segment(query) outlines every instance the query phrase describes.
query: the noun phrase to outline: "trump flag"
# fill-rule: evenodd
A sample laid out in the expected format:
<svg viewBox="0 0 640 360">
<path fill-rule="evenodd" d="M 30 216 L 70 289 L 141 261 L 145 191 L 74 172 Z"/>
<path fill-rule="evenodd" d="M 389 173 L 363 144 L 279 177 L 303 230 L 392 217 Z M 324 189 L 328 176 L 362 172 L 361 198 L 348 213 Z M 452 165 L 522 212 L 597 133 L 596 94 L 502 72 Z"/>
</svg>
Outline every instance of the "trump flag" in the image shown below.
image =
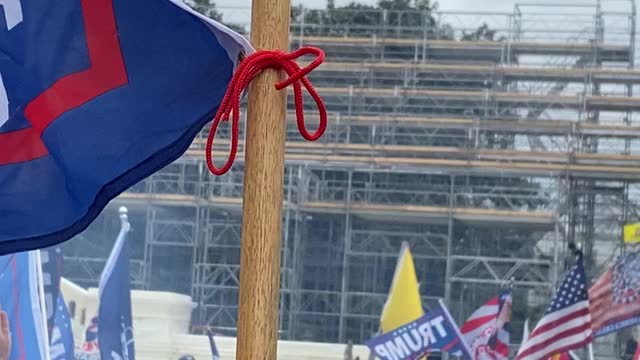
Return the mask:
<svg viewBox="0 0 640 360">
<path fill-rule="evenodd" d="M 137 182 L 168 164 L 184 153 L 197 133 L 216 113 L 237 64 L 244 54 L 252 51 L 246 40 L 220 24 L 197 15 L 178 0 L 2 0 L 0 10 L 0 255 L 50 246 L 64 241 L 86 228 L 110 200 Z"/>
<path fill-rule="evenodd" d="M 458 328 L 444 304 L 440 301 L 438 305 L 422 317 L 370 340 L 365 343 L 380 360 L 414 360 L 433 352 L 446 352 L 465 359 L 472 359 L 471 353 Z"/>
</svg>

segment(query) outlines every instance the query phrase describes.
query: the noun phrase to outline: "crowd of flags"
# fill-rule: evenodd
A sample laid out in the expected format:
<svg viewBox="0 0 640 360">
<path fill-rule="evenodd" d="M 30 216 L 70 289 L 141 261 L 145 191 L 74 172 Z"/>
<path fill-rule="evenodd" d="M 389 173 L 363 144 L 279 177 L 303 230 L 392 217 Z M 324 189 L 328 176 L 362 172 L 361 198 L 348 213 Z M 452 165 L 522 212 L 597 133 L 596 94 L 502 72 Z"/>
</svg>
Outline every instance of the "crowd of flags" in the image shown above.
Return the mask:
<svg viewBox="0 0 640 360">
<path fill-rule="evenodd" d="M 94 318 L 87 329 L 86 341 L 81 350 L 76 352 L 70 314 L 60 288 L 62 269 L 62 253 L 59 247 L 13 254 L 0 257 L 0 304 L 8 316 L 12 337 L 12 344 L 9 360 L 39 359 L 48 360 L 102 359 L 117 360 L 135 360 L 131 322 L 131 308 L 126 237 L 130 227 L 125 213 L 121 211 L 122 229 L 103 273 L 100 285 L 101 298 L 98 317 Z M 97 331 L 97 323 L 102 323 L 101 332 Z M 118 319 L 117 324 L 112 324 L 112 319 Z"/>
<path fill-rule="evenodd" d="M 585 271 L 582 252 L 575 251 L 576 261 L 561 281 L 545 311 L 533 330 L 529 331 L 529 319 L 525 321 L 522 343 L 516 353 L 510 351 L 512 293 L 511 286 L 506 286 L 499 295 L 491 299 L 471 314 L 459 329 L 442 303 L 425 313 L 421 305 L 419 286 L 412 257 L 408 245 L 403 244 L 388 298 L 381 316 L 380 333 L 366 343 L 375 355 L 384 360 L 413 360 L 426 357 L 431 352 L 447 352 L 462 359 L 477 360 L 579 360 L 575 351 L 586 348 L 591 360 L 593 356 L 591 345 L 594 339 L 640 323 L 640 253 L 630 252 L 621 257 L 590 287 Z M 425 319 L 432 319 L 440 314 L 444 314 L 440 334 L 449 336 L 447 346 L 441 346 L 433 328 L 421 327 Z M 640 224 L 636 224 L 638 229 L 632 231 L 625 229 L 625 241 L 633 237 L 640 239 Z M 640 360 L 640 346 L 632 359 Z M 430 335 L 435 342 L 427 341 Z"/>
<path fill-rule="evenodd" d="M 101 275 L 99 285 L 99 301 L 98 314 L 89 320 L 85 333 L 84 342 L 76 348 L 70 314 L 60 287 L 62 272 L 62 251 L 58 246 L 37 251 L 23 252 L 0 257 L 0 306 L 7 314 L 13 341 L 8 360 L 135 360 L 135 352 L 133 332 L 128 246 L 127 240 L 130 229 L 126 208 L 120 208 L 121 229 Z M 214 339 L 213 333 L 209 331 L 208 336 L 213 360 L 221 360 Z"/>
<path fill-rule="evenodd" d="M 130 228 L 125 207 L 120 209 L 121 228 L 100 279 L 98 314 L 90 320 L 85 333 L 85 341 L 76 351 L 70 315 L 60 288 L 62 269 L 62 250 L 57 247 L 2 256 L 0 261 L 0 306 L 8 314 L 11 332 L 14 336 L 9 360 L 35 359 L 56 360 L 94 359 L 135 360 L 127 238 Z M 509 346 L 511 342 L 511 312 L 513 301 L 511 286 L 507 286 L 496 296 L 474 311 L 459 328 L 442 301 L 427 311 L 423 308 L 415 266 L 409 247 L 405 242 L 402 246 L 387 300 L 381 314 L 379 334 L 366 343 L 373 355 L 382 360 L 424 360 L 433 352 L 446 352 L 459 358 L 473 360 L 506 360 L 513 358 Z M 640 323 L 640 253 L 632 252 L 622 256 L 589 287 L 581 253 L 576 251 L 576 260 L 557 288 L 543 315 L 530 333 L 527 319 L 524 328 L 522 342 L 515 356 L 515 360 L 578 360 L 574 351 L 589 346 L 594 339 Z M 219 360 L 220 356 L 212 332 L 207 331 L 213 360 Z M 633 359 L 640 360 L 640 348 Z"/>
<path fill-rule="evenodd" d="M 121 229 L 101 276 L 99 286 L 99 307 L 97 316 L 92 318 L 86 330 L 84 343 L 76 352 L 70 317 L 60 286 L 62 270 L 62 253 L 59 247 L 2 256 L 0 262 L 0 305 L 8 315 L 11 331 L 14 336 L 9 360 L 34 359 L 57 360 L 94 359 L 135 360 L 127 238 L 130 228 L 125 207 L 120 209 Z M 381 360 L 425 360 L 431 352 L 446 352 L 463 359 L 476 360 L 510 360 L 512 291 L 510 285 L 475 311 L 459 328 L 442 301 L 428 311 L 424 312 L 414 261 L 407 243 L 402 245 L 387 301 L 383 308 L 380 321 L 380 333 L 366 343 L 373 354 Z M 622 256 L 589 288 L 581 253 L 576 252 L 576 261 L 557 288 L 542 317 L 531 332 L 526 320 L 521 344 L 515 356 L 515 360 L 574 360 L 579 359 L 573 351 L 587 347 L 594 339 L 640 323 L 640 253 L 632 252 Z M 220 356 L 212 333 L 207 331 L 213 360 L 219 360 Z M 640 349 L 633 359 L 640 360 Z"/>
</svg>

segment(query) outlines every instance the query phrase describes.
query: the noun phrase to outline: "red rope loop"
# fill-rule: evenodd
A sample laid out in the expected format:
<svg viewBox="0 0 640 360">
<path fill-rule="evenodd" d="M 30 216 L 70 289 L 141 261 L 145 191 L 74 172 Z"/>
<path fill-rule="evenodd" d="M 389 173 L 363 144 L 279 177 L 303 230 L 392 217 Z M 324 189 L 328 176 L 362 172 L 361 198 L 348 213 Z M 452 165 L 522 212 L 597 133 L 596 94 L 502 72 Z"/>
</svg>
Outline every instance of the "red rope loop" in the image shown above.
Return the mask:
<svg viewBox="0 0 640 360">
<path fill-rule="evenodd" d="M 240 99 L 243 92 L 254 78 L 262 71 L 267 68 L 282 69 L 288 74 L 289 78 L 275 85 L 277 90 L 281 90 L 292 84 L 293 86 L 297 124 L 300 134 L 308 141 L 318 140 L 325 132 L 327 124 L 327 112 L 323 101 L 306 76 L 324 61 L 325 55 L 322 50 L 314 47 L 304 47 L 296 51 L 289 53 L 267 50 L 257 52 L 246 58 L 239 66 L 230 83 L 213 122 L 206 144 L 206 159 L 209 170 L 215 175 L 222 175 L 229 171 L 237 155 L 239 132 L 240 110 Z M 228 121 L 232 114 L 231 143 L 230 153 L 226 163 L 222 168 L 218 168 L 214 165 L 212 157 L 213 142 L 219 125 L 221 121 Z M 320 119 L 318 129 L 312 133 L 307 130 L 304 118 L 302 86 L 304 86 L 317 105 Z M 312 54 L 316 56 L 315 60 L 302 69 L 294 60 L 303 56 Z"/>
</svg>

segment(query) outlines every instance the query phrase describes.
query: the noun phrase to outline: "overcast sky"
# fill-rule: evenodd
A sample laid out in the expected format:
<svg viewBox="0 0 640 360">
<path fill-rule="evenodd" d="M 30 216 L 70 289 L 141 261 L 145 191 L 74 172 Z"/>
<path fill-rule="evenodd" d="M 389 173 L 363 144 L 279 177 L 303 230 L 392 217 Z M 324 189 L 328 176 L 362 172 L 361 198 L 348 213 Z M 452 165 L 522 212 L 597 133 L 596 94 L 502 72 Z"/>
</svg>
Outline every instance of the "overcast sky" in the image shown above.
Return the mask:
<svg viewBox="0 0 640 360">
<path fill-rule="evenodd" d="M 440 0 L 440 9 L 452 11 L 512 11 L 516 1 L 512 0 Z M 218 7 L 249 7 L 252 0 L 217 0 Z M 516 2 L 556 3 L 560 2 L 565 3 L 580 3 L 595 4 L 596 0 L 564 0 L 560 1 L 554 0 L 525 0 Z M 296 0 L 292 0 L 293 4 L 298 4 L 302 2 L 309 7 L 324 7 L 327 0 L 306 0 L 302 1 Z M 625 0 L 602 0 L 603 7 L 614 6 L 625 3 Z M 336 5 L 345 5 L 353 0 L 336 0 Z M 372 4 L 376 4 L 377 0 L 361 0 L 356 2 Z M 640 4 L 640 0 L 636 0 L 636 4 Z"/>
<path fill-rule="evenodd" d="M 598 0 L 439 0 L 439 9 L 445 11 L 464 11 L 475 12 L 473 11 L 504 13 L 513 13 L 515 3 L 522 3 L 555 4 L 559 3 L 570 4 L 584 4 L 595 5 Z M 251 0 L 214 0 L 217 6 L 223 13 L 225 21 L 238 24 L 248 25 L 250 17 L 249 11 Z M 630 11 L 630 0 L 601 0 L 604 11 L 614 12 L 625 11 Z M 322 8 L 326 6 L 326 0 L 291 0 L 293 4 L 298 4 L 302 3 L 308 8 Z M 338 6 L 347 4 L 353 1 L 372 5 L 378 2 L 378 0 L 335 0 Z M 541 11 L 545 13 L 557 11 L 567 14 L 567 9 L 548 8 L 541 10 L 536 10 L 530 7 L 524 12 L 531 13 L 535 13 Z M 459 21 L 469 26 L 475 26 L 472 19 L 466 17 L 471 15 L 465 15 L 465 19 Z M 493 26 L 492 20 L 488 20 L 487 14 L 475 19 L 480 22 L 486 22 Z M 636 6 L 640 7 L 640 0 L 635 0 Z M 582 9 L 591 13 L 591 9 Z M 557 18 L 554 25 L 558 25 Z M 610 28 L 611 24 L 605 25 Z M 640 24 L 639 20 L 636 24 Z"/>
</svg>

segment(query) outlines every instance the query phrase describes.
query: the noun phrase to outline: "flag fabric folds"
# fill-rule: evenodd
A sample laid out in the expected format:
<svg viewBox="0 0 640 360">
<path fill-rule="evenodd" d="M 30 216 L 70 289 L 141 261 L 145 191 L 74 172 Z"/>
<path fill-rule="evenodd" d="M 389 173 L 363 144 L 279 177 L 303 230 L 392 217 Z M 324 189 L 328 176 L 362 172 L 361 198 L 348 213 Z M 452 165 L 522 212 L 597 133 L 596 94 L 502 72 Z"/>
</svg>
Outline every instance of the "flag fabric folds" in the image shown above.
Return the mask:
<svg viewBox="0 0 640 360">
<path fill-rule="evenodd" d="M 222 25 L 198 15 L 179 0 L 81 0 L 65 1 L 43 0 L 10 0 L 10 4 L 16 3 L 15 11 L 5 12 L 6 22 L 0 22 L 0 118 L 0 255 L 50 246 L 66 240 L 86 228 L 110 200 L 137 182 L 168 164 L 183 154 L 205 123 L 212 119 L 224 95 L 237 63 L 244 54 L 252 51 L 246 40 Z"/>
<path fill-rule="evenodd" d="M 636 325 L 640 323 L 640 253 L 630 253 L 625 256 L 619 258 L 613 266 L 607 270 L 593 285 L 589 291 L 590 307 L 595 337 L 603 336 L 627 327 Z"/>
<path fill-rule="evenodd" d="M 380 323 L 382 332 L 384 333 L 413 321 L 419 318 L 424 314 L 419 291 L 419 287 L 412 255 L 410 251 L 408 243 L 403 243 L 401 249 L 388 297 L 383 309 Z"/>
<path fill-rule="evenodd" d="M 24 252 L 0 257 L 0 295 L 0 302 L 2 309 L 7 313 L 12 337 L 12 345 L 9 360 L 44 359 L 46 328 L 43 322 L 43 309 L 41 309 L 38 290 L 36 254 L 32 252 Z"/>
<path fill-rule="evenodd" d="M 127 237 L 130 227 L 125 210 L 121 207 L 121 215 L 122 227 L 101 276 L 99 284 L 99 300 L 98 321 L 100 328 L 98 334 L 98 340 L 102 359 L 135 360 L 135 353 L 133 336 L 131 299 L 129 273 L 129 262 Z"/>
<path fill-rule="evenodd" d="M 473 313 L 467 321 L 462 326 L 460 330 L 472 353 L 474 360 L 509 360 L 510 329 L 512 298 L 510 289 L 506 289 L 500 295 L 493 298 Z"/>
<path fill-rule="evenodd" d="M 544 315 L 521 348 L 516 358 L 518 360 L 534 360 L 545 359 L 556 354 L 583 347 L 590 343 L 592 338 L 591 319 L 589 312 L 589 302 L 587 294 L 586 277 L 583 265 L 582 255 L 579 255 L 576 263 L 571 269 L 556 292 Z"/>
<path fill-rule="evenodd" d="M 50 342 L 51 343 L 50 350 L 51 360 L 75 360 L 73 331 L 67 307 L 62 294 L 60 293 L 58 297 L 56 308 L 54 326 Z"/>
<path fill-rule="evenodd" d="M 437 306 L 421 317 L 400 327 L 391 330 L 366 342 L 372 353 L 382 360 L 413 360 L 432 352 L 446 352 L 464 359 L 472 360 L 471 353 L 458 328 L 444 304 L 440 301 Z"/>
</svg>

